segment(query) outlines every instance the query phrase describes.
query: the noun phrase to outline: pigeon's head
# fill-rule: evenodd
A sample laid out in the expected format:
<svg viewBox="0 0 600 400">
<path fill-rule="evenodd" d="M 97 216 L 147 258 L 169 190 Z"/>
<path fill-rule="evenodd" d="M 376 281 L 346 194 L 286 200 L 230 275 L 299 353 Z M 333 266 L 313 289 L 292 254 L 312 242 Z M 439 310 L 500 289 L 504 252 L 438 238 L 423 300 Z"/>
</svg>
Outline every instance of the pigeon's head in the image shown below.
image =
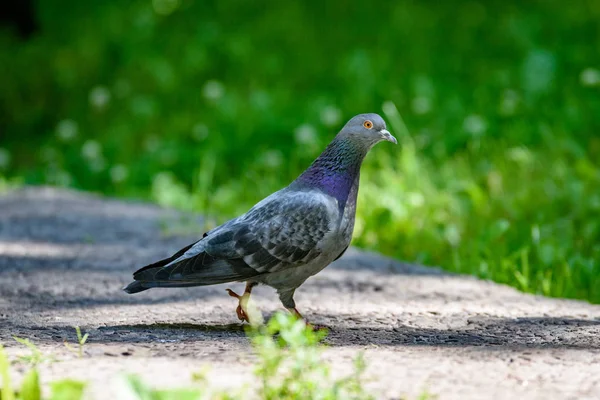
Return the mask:
<svg viewBox="0 0 600 400">
<path fill-rule="evenodd" d="M 386 128 L 386 124 L 382 117 L 374 113 L 370 113 L 366 114 L 360 114 L 349 120 L 340 132 L 340 135 L 363 144 L 369 148 L 377 143 L 381 141 L 388 141 L 397 144 L 397 140 Z"/>
</svg>

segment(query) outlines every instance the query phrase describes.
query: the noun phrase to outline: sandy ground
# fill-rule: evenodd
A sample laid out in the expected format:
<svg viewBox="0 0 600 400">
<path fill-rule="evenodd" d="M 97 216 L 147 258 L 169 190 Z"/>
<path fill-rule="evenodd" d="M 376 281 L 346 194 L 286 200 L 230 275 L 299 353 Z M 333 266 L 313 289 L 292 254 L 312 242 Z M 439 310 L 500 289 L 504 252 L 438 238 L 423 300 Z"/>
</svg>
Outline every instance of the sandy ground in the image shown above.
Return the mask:
<svg viewBox="0 0 600 400">
<path fill-rule="evenodd" d="M 11 356 L 28 353 L 11 339 L 12 335 L 29 338 L 57 361 L 41 365 L 43 381 L 64 377 L 91 380 L 91 392 L 101 399 L 117 389 L 123 372 L 135 372 L 153 385 L 164 387 L 189 384 L 192 373 L 210 364 L 209 378 L 216 386 L 241 385 L 250 381 L 254 355 L 233 310 L 237 303 L 224 292 L 225 285 L 201 288 L 152 290 L 132 296 L 120 291 L 136 268 L 174 252 L 203 232 L 193 236 L 165 236 L 165 225 L 189 224 L 195 218 L 142 203 L 109 200 L 80 193 L 44 188 L 31 188 L 0 196 L 0 339 Z M 581 302 L 543 298 L 519 293 L 511 288 L 465 276 L 448 275 L 436 269 L 406 264 L 374 254 L 352 250 L 298 290 L 295 298 L 299 308 L 311 322 L 330 328 L 325 358 L 341 373 L 350 369 L 352 358 L 362 350 L 368 363 L 369 386 L 378 398 L 416 398 L 424 389 L 442 399 L 600 399 L 600 307 Z M 78 359 L 64 347 L 63 340 L 75 341 L 74 324 L 91 334 L 84 359 Z M 272 289 L 264 287 L 255 290 L 255 302 L 266 317 L 281 307 Z M 18 380 L 24 368 L 17 363 L 14 376 Z M 241 290 L 242 284 L 232 284 L 232 288 Z"/>
</svg>

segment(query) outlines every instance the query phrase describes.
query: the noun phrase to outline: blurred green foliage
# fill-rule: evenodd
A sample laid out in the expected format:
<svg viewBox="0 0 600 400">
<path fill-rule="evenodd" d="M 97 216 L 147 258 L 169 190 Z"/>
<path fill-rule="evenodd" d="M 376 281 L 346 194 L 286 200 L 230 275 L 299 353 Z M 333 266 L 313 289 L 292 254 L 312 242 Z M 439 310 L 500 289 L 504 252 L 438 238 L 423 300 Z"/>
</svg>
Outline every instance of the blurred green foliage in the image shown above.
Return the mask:
<svg viewBox="0 0 600 400">
<path fill-rule="evenodd" d="M 263 197 L 291 181 L 314 158 L 347 119 L 359 112 L 382 112 L 401 141 L 401 147 L 378 145 L 364 164 L 355 244 L 407 260 L 436 265 L 508 283 L 525 291 L 600 301 L 600 23 L 600 1 L 562 1 L 376 1 L 368 5 L 338 1 L 274 2 L 152 0 L 119 2 L 58 0 L 38 0 L 36 8 L 40 30 L 25 42 L 8 31 L 0 32 L 0 148 L 1 184 L 14 180 L 68 186 L 122 196 L 151 198 L 162 204 L 209 213 L 221 221 L 245 210 Z"/>
</svg>

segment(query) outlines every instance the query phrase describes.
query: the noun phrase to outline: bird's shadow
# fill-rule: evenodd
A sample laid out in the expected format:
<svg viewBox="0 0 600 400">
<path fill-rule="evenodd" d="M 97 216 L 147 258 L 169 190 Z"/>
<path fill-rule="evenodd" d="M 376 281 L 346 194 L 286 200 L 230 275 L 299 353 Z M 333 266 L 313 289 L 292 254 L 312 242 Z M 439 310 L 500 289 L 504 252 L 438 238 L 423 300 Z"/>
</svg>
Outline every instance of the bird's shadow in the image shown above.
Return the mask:
<svg viewBox="0 0 600 400">
<path fill-rule="evenodd" d="M 590 319 L 531 317 L 527 318 L 482 318 L 474 326 L 446 328 L 416 327 L 404 325 L 400 321 L 393 326 L 371 325 L 348 326 L 344 323 L 322 326 L 329 332 L 324 341 L 329 347 L 382 346 L 390 347 L 405 346 L 420 346 L 445 348 L 454 347 L 497 350 L 548 349 L 600 350 L 600 320 Z M 235 323 L 200 323 L 155 322 L 146 324 L 127 324 L 103 326 L 90 330 L 90 343 L 123 344 L 181 343 L 187 346 L 194 343 L 221 342 L 243 346 L 248 345 L 247 324 Z M 61 325 L 24 327 L 13 325 L 12 332 L 18 332 L 20 327 L 35 333 L 35 341 L 42 343 L 69 341 L 77 340 L 72 326 Z"/>
<path fill-rule="evenodd" d="M 245 332 L 246 325 L 239 323 L 215 324 L 176 323 L 155 322 L 157 323 L 143 324 L 119 325 L 102 327 L 98 328 L 99 331 L 108 330 L 139 331 L 151 331 L 155 333 L 165 333 L 175 331 L 179 331 L 200 332 L 204 333 L 217 332 L 233 333 L 238 332 Z"/>
<path fill-rule="evenodd" d="M 235 340 L 233 341 L 245 340 L 247 326 L 240 323 L 215 323 L 215 324 L 167 322 L 157 322 L 145 324 L 132 324 L 105 326 L 99 327 L 94 333 L 94 341 L 102 343 L 118 342 L 135 344 L 138 343 L 169 342 L 182 341 L 186 342 L 220 340 Z"/>
</svg>

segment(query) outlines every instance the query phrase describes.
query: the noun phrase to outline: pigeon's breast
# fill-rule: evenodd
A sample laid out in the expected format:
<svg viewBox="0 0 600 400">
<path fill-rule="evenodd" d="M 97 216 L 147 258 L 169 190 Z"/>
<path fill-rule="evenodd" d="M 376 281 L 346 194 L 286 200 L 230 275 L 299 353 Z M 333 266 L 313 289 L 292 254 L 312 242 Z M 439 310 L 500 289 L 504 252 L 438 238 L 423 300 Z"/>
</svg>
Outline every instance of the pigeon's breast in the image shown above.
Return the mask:
<svg viewBox="0 0 600 400">
<path fill-rule="evenodd" d="M 326 265 L 330 263 L 338 257 L 340 253 L 346 249 L 350 243 L 354 226 L 354 218 L 355 202 L 348 202 L 344 208 L 339 207 L 336 199 L 330 197 L 332 206 L 330 209 L 330 231 L 318 245 L 321 250 L 322 257 L 320 261 Z"/>
<path fill-rule="evenodd" d="M 345 249 L 350 243 L 352 238 L 355 222 L 357 199 L 360 177 L 357 175 L 350 190 L 348 198 L 342 211 L 341 212 L 339 228 L 339 234 L 341 239 L 346 245 Z"/>
</svg>

